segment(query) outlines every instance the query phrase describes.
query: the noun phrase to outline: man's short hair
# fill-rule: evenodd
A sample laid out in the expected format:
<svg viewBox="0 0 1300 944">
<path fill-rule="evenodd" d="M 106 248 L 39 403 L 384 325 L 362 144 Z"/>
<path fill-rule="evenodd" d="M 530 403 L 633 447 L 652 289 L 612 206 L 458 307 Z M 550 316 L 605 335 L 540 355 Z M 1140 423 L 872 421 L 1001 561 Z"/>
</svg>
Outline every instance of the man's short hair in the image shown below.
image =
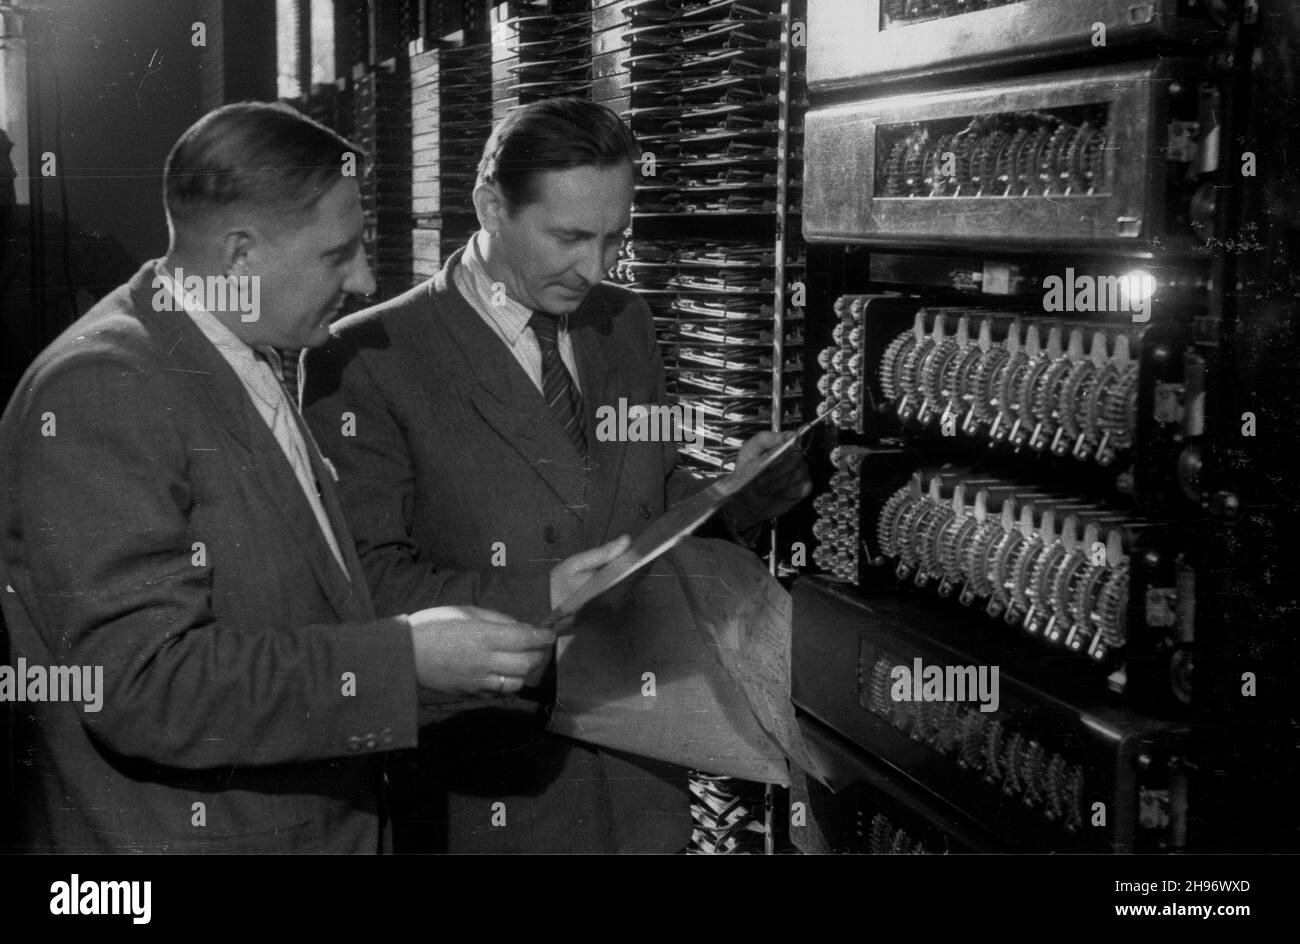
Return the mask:
<svg viewBox="0 0 1300 944">
<path fill-rule="evenodd" d="M 343 176 L 346 153 L 355 154 L 355 173 L 364 171 L 364 152 L 337 133 L 282 103 L 243 102 L 219 107 L 201 118 L 182 134 L 167 156 L 163 176 L 164 206 L 172 223 L 191 223 L 214 211 L 243 203 L 280 215 L 294 215 L 310 210 Z"/>
<path fill-rule="evenodd" d="M 640 160 L 640 150 L 630 130 L 614 112 L 604 106 L 575 98 L 555 98 L 532 103 L 512 112 L 495 128 L 486 144 L 478 169 L 478 184 L 491 183 L 501 190 L 510 212 L 537 200 L 537 176 L 548 171 L 561 171 L 583 166 L 613 167 Z"/>
</svg>

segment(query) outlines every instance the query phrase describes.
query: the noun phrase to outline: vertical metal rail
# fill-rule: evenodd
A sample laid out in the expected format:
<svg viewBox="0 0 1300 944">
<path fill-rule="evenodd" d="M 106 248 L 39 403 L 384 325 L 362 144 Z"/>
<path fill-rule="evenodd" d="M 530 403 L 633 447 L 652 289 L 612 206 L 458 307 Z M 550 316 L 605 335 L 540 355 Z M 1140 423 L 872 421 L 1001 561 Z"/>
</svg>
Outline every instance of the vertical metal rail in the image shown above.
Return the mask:
<svg viewBox="0 0 1300 944">
<path fill-rule="evenodd" d="M 786 230 L 788 223 L 788 189 L 790 126 L 790 95 L 792 62 L 791 45 L 791 0 L 781 0 L 780 27 L 781 32 L 778 89 L 777 183 L 774 243 L 773 349 L 772 362 L 771 429 L 779 432 L 783 426 L 784 408 L 784 331 L 786 288 Z M 775 854 L 774 824 L 775 787 L 767 783 L 764 794 L 764 855 Z M 768 554 L 769 572 L 775 577 L 779 570 L 779 540 L 777 520 L 771 524 Z"/>
<path fill-rule="evenodd" d="M 788 222 L 789 124 L 792 57 L 790 43 L 791 15 L 791 0 L 781 0 L 781 38 L 779 72 L 776 200 L 773 326 L 772 392 L 771 403 L 772 414 L 771 429 L 777 431 L 781 430 L 783 417 L 784 329 L 786 285 L 786 229 Z M 774 522 L 771 532 L 771 545 L 769 559 L 770 570 L 775 575 L 777 571 L 777 534 Z"/>
</svg>

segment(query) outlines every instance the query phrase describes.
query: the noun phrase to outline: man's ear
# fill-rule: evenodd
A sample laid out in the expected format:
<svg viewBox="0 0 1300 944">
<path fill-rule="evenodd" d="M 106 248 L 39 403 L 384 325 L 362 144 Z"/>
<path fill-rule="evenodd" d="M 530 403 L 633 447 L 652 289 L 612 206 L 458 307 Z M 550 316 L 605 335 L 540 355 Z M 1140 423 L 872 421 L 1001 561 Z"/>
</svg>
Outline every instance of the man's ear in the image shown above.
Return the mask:
<svg viewBox="0 0 1300 944">
<path fill-rule="evenodd" d="M 494 236 L 499 233 L 501 221 L 505 219 L 509 211 L 503 194 L 494 183 L 480 183 L 475 187 L 472 196 L 480 226 L 483 230 Z"/>
<path fill-rule="evenodd" d="M 255 245 L 256 241 L 253 235 L 245 229 L 230 229 L 222 236 L 221 253 L 221 263 L 223 271 L 228 274 L 240 271 L 248 264 L 248 258 Z"/>
</svg>

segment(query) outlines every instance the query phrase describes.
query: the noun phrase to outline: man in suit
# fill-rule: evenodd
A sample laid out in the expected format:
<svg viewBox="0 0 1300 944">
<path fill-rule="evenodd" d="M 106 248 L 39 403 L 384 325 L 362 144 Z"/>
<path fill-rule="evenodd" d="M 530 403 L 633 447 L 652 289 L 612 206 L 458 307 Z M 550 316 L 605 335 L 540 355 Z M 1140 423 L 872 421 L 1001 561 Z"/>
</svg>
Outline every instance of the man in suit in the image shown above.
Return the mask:
<svg viewBox="0 0 1300 944">
<path fill-rule="evenodd" d="M 554 635 L 475 608 L 397 609 L 377 619 L 331 474 L 276 375 L 275 349 L 320 345 L 348 293 L 369 294 L 375 286 L 361 249 L 362 216 L 356 179 L 340 172 L 354 146 L 287 107 L 248 103 L 217 109 L 189 128 L 169 154 L 163 176 L 170 248 L 93 308 L 36 358 L 0 422 L 0 578 L 15 665 L 0 667 L 0 695 L 27 699 L 16 719 L 17 849 L 36 851 L 378 852 L 383 849 L 382 753 L 416 744 L 419 692 L 466 698 L 514 693 L 547 662 Z"/>
<path fill-rule="evenodd" d="M 605 107 L 563 98 L 518 108 L 496 128 L 485 149 L 474 198 L 481 229 L 430 282 L 336 324 L 333 341 L 307 358 L 307 418 L 336 465 L 360 552 L 380 612 L 452 602 L 483 605 L 529 621 L 539 621 L 587 576 L 570 554 L 609 555 L 612 539 L 638 533 L 668 506 L 707 483 L 678 466 L 676 443 L 611 441 L 597 435 L 600 406 L 667 404 L 664 375 L 649 309 L 634 293 L 602 282 L 616 259 L 630 221 L 638 147 L 629 130 Z M 397 848 L 467 852 L 673 852 L 684 848 L 691 831 L 684 770 L 595 748 L 543 732 L 549 688 L 544 684 L 510 704 L 452 715 L 422 731 L 422 757 L 398 823 Z M 810 491 L 806 469 L 795 453 L 776 467 L 727 525 L 742 532 L 787 509 Z M 756 436 L 741 454 L 744 462 L 785 440 L 775 433 Z"/>
</svg>

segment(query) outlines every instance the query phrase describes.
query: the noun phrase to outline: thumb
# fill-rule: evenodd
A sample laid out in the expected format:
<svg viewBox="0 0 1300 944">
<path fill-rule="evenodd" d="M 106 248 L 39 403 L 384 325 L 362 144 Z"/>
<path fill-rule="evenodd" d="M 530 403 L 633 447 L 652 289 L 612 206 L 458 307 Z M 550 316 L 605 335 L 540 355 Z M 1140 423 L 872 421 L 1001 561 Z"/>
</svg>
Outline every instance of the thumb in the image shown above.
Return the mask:
<svg viewBox="0 0 1300 944">
<path fill-rule="evenodd" d="M 612 541 L 600 546 L 573 556 L 566 561 L 572 573 L 577 573 L 596 569 L 603 566 L 617 557 L 627 549 L 631 542 L 630 536 L 624 535 Z"/>
<path fill-rule="evenodd" d="M 780 446 L 794 435 L 794 431 L 774 431 L 766 430 L 755 434 L 743 445 L 737 460 L 737 466 L 745 465 L 760 460 L 768 453 Z"/>
<path fill-rule="evenodd" d="M 765 431 L 757 434 L 755 438 L 760 448 L 759 455 L 763 456 L 785 444 L 788 440 L 796 435 L 795 431 L 789 430 L 782 431 Z"/>
</svg>

